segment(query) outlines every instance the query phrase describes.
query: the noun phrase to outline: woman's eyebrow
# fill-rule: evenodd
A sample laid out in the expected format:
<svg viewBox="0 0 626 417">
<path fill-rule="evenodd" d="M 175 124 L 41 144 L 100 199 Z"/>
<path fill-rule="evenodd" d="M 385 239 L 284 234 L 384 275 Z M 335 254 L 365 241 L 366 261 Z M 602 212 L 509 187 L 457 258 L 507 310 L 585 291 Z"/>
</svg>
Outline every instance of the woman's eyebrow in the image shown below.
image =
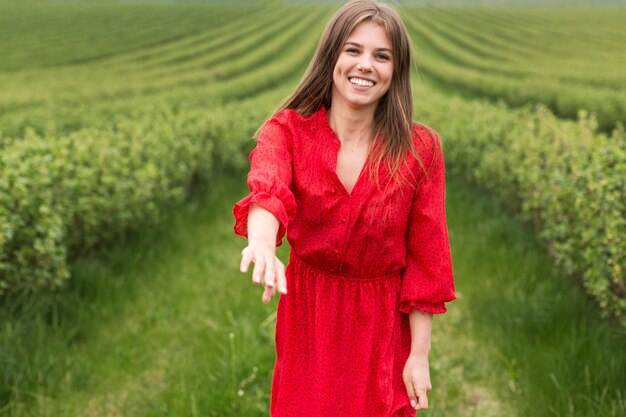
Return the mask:
<svg viewBox="0 0 626 417">
<path fill-rule="evenodd" d="M 362 48 L 364 47 L 360 44 L 355 42 L 350 41 L 346 42 L 346 45 L 349 45 L 348 44 L 356 46 L 360 48 Z M 391 53 L 392 51 L 390 48 L 380 47 L 375 49 L 377 50 L 375 51 L 386 51 Z"/>
</svg>

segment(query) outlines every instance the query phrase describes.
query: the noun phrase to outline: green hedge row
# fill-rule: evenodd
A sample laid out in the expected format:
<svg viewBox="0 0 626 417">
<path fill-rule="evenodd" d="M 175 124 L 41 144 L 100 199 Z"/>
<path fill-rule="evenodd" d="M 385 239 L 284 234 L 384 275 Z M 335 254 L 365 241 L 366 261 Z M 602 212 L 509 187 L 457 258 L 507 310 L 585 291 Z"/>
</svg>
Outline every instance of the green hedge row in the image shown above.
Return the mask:
<svg viewBox="0 0 626 417">
<path fill-rule="evenodd" d="M 242 148 L 271 109 L 270 105 L 279 101 L 285 92 L 272 91 L 213 111 L 198 108 L 180 109 L 175 113 L 167 106 L 156 106 L 143 110 L 142 116 L 122 118 L 107 128 L 85 128 L 63 137 L 39 136 L 32 131 L 28 137 L 6 143 L 0 155 L 0 295 L 57 288 L 69 277 L 68 261 L 139 226 L 157 222 L 166 205 L 182 201 L 194 177 L 210 175 L 215 165 L 244 166 L 246 161 Z"/>
<path fill-rule="evenodd" d="M 470 101 L 428 92 L 428 99 L 417 103 L 417 114 L 438 129 L 443 139 L 447 139 L 446 158 L 452 169 L 488 188 L 518 208 L 522 216 L 534 224 L 540 238 L 546 245 L 557 264 L 570 274 L 581 278 L 588 293 L 594 297 L 605 313 L 626 320 L 626 139 L 623 128 L 619 125 L 610 136 L 599 132 L 596 117 L 581 110 L 576 121 L 560 120 L 544 105 L 511 110 L 501 102 L 495 105 L 482 101 Z"/>
</svg>

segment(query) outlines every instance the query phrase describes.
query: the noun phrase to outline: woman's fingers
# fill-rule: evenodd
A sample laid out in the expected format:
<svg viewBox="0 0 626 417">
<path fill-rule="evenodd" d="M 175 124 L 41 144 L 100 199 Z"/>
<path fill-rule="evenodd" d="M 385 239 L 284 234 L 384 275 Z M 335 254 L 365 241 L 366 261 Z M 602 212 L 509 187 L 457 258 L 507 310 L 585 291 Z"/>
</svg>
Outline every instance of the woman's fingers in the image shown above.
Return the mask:
<svg viewBox="0 0 626 417">
<path fill-rule="evenodd" d="M 273 259 L 268 259 L 265 263 L 264 280 L 265 286 L 267 287 L 276 288 L 276 280 L 275 276 L 276 272 L 275 265 L 275 257 L 271 258 Z"/>
<path fill-rule="evenodd" d="M 256 283 L 261 283 L 261 279 L 263 275 L 265 268 L 265 260 L 263 257 L 256 255 L 254 261 L 255 265 L 252 276 L 253 276 L 253 281 Z"/>
<path fill-rule="evenodd" d="M 242 251 L 242 259 L 240 265 L 240 271 L 243 272 L 247 272 L 249 265 L 252 260 L 252 255 L 250 251 L 249 252 L 249 247 L 245 247 Z"/>
<path fill-rule="evenodd" d="M 428 405 L 427 392 L 424 390 L 418 390 L 416 391 L 418 403 L 417 410 L 424 410 L 428 409 Z"/>
<path fill-rule="evenodd" d="M 287 294 L 287 284 L 284 264 L 277 258 L 276 259 L 276 272 L 277 286 L 279 291 L 283 294 Z"/>
<path fill-rule="evenodd" d="M 262 300 L 264 303 L 268 303 L 271 299 L 275 293 L 275 287 L 272 287 L 266 286 L 262 296 Z"/>
<path fill-rule="evenodd" d="M 410 378 L 406 377 L 405 376 L 404 381 L 406 390 L 412 407 L 416 408 L 418 404 L 417 397 L 411 381 Z"/>
<path fill-rule="evenodd" d="M 276 293 L 277 290 L 285 295 L 287 292 L 286 278 L 285 271 L 285 266 L 276 255 L 274 258 L 273 269 L 270 265 L 270 261 L 266 265 L 266 273 L 273 270 L 275 272 L 269 276 L 271 277 L 267 278 L 266 279 L 264 292 L 262 296 L 262 300 L 265 304 L 270 301 Z M 275 285 L 268 284 L 268 280 L 274 284 Z"/>
<path fill-rule="evenodd" d="M 424 410 L 428 409 L 427 389 L 422 389 L 414 387 L 414 385 L 410 377 L 406 377 L 404 380 L 406 390 L 412 407 L 417 410 Z"/>
<path fill-rule="evenodd" d="M 274 258 L 273 267 L 274 268 L 270 267 L 271 262 L 268 262 L 266 266 L 266 271 L 275 271 L 270 276 L 269 280 L 274 283 L 274 285 L 268 284 L 268 278 L 265 283 L 266 287 L 262 297 L 262 302 L 266 303 L 270 301 L 276 293 L 276 290 L 286 295 L 286 284 L 285 269 L 284 265 L 276 255 Z"/>
</svg>

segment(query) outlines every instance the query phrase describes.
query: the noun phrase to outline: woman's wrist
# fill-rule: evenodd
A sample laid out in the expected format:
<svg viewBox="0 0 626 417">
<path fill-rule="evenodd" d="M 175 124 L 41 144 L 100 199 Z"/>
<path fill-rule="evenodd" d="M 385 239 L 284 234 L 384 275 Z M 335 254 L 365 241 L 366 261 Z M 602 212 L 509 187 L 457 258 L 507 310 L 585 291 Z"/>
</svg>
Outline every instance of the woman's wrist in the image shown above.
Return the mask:
<svg viewBox="0 0 626 417">
<path fill-rule="evenodd" d="M 428 360 L 429 356 L 429 349 L 424 349 L 423 347 L 419 347 L 415 348 L 412 347 L 409 355 L 415 358 L 424 359 L 424 360 Z"/>
<path fill-rule="evenodd" d="M 270 238 L 266 236 L 258 235 L 260 236 L 250 236 L 248 240 L 248 244 L 250 245 L 261 246 L 266 246 L 272 249 L 276 248 L 275 243 L 275 239 Z"/>
<path fill-rule="evenodd" d="M 411 346 L 410 355 L 415 358 L 428 359 L 431 345 L 431 339 L 432 313 L 425 312 L 414 309 L 409 315 L 409 319 L 411 332 Z"/>
<path fill-rule="evenodd" d="M 269 211 L 263 207 L 255 203 L 252 203 L 248 214 L 248 238 L 249 244 L 255 244 L 267 246 L 274 248 L 276 247 L 276 238 L 279 227 L 279 223 L 275 216 Z"/>
</svg>

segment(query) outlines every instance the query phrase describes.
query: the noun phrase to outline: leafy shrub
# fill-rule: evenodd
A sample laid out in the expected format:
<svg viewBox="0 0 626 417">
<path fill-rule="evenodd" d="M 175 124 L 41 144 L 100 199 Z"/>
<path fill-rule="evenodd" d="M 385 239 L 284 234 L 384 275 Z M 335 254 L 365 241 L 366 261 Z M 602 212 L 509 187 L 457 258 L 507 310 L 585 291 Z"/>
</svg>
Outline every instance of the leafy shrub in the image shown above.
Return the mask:
<svg viewBox="0 0 626 417">
<path fill-rule="evenodd" d="M 626 323 L 626 186 L 626 137 L 620 124 L 609 136 L 599 132 L 595 115 L 580 111 L 576 122 L 559 119 L 544 105 L 511 110 L 501 103 L 495 105 L 482 101 L 470 101 L 433 94 L 424 104 L 419 104 L 418 113 L 439 129 L 443 139 L 448 138 L 446 159 L 452 168 L 489 189 L 519 209 L 522 216 L 534 224 L 541 239 L 558 265 L 570 274 L 581 277 L 585 288 L 607 314 L 620 318 Z"/>
</svg>

